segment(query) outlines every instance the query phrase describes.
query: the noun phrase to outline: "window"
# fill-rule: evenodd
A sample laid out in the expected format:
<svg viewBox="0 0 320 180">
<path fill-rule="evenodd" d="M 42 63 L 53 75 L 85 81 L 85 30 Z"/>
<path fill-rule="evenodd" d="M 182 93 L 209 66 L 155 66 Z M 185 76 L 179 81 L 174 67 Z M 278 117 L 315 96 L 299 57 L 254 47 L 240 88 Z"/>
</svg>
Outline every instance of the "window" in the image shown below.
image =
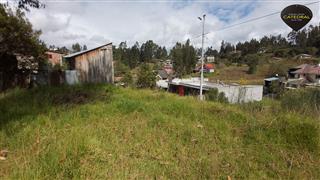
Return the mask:
<svg viewBox="0 0 320 180">
<path fill-rule="evenodd" d="M 52 58 L 52 54 L 48 54 L 48 58 L 51 59 Z"/>
</svg>

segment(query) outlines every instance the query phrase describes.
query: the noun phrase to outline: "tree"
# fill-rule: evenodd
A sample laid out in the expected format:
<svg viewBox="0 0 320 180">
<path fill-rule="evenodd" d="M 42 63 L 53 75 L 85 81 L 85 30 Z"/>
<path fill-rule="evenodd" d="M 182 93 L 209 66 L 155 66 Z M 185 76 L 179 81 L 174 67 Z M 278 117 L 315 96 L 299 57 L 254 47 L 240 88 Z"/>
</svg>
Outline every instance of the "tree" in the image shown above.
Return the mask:
<svg viewBox="0 0 320 180">
<path fill-rule="evenodd" d="M 306 48 L 307 46 L 307 33 L 306 29 L 302 29 L 304 30 L 299 31 L 296 36 L 296 44 L 301 48 Z"/>
<path fill-rule="evenodd" d="M 64 47 L 59 47 L 57 51 L 58 52 L 64 54 L 69 54 L 70 52 L 70 51 L 67 47 L 63 46 Z"/>
<path fill-rule="evenodd" d="M 41 0 L 8 0 L 5 2 L 10 3 L 14 4 L 12 5 L 17 5 L 17 7 L 21 10 L 29 11 L 31 7 L 32 8 L 35 8 L 39 9 L 40 8 L 44 8 L 45 6 L 44 4 L 39 1 Z M 14 1 L 13 3 L 11 2 Z M 15 2 L 17 3 L 14 3 Z"/>
<path fill-rule="evenodd" d="M 190 44 L 190 40 L 187 40 L 185 44 L 177 43 L 176 44 L 171 51 L 171 57 L 173 62 L 173 66 L 178 76 L 181 76 L 192 72 L 194 68 L 197 61 L 196 51 L 194 47 L 191 45 Z"/>
<path fill-rule="evenodd" d="M 87 46 L 85 45 L 84 44 L 82 50 L 87 50 Z"/>
<path fill-rule="evenodd" d="M 162 59 L 167 58 L 168 54 L 165 46 L 163 46 L 162 49 L 162 56 L 161 57 Z"/>
<path fill-rule="evenodd" d="M 217 57 L 219 53 L 218 52 L 217 50 L 213 49 L 212 45 L 211 47 L 209 47 L 205 53 L 206 56 L 212 56 Z"/>
<path fill-rule="evenodd" d="M 222 41 L 220 49 L 220 52 L 219 53 L 222 58 L 226 57 L 229 53 L 235 50 L 235 47 L 230 43 L 223 41 Z"/>
<path fill-rule="evenodd" d="M 156 51 L 158 47 L 159 46 L 152 41 L 153 40 L 149 40 L 147 41 L 141 45 L 141 50 L 140 48 L 141 56 L 141 61 L 144 62 L 149 62 L 155 57 Z"/>
<path fill-rule="evenodd" d="M 150 66 L 147 64 L 145 63 L 140 66 L 137 79 L 137 87 L 140 88 L 154 88 L 156 85 L 156 75 L 152 70 Z"/>
<path fill-rule="evenodd" d="M 43 42 L 39 38 L 41 31 L 37 31 L 33 30 L 30 22 L 25 18 L 25 14 L 20 10 L 18 9 L 15 13 L 10 9 L 0 4 L 0 71 L 3 75 L 4 83 L 3 88 L 9 88 L 14 80 L 14 76 L 18 73 L 22 81 L 29 76 L 34 69 L 29 67 L 35 67 L 40 61 L 44 60 L 44 52 L 46 48 Z M 22 58 L 23 63 L 17 59 L 17 53 L 21 57 L 29 57 L 27 58 Z"/>
<path fill-rule="evenodd" d="M 155 58 L 160 59 L 165 59 L 167 56 L 167 51 L 165 47 L 162 47 L 160 46 L 156 49 Z"/>
<path fill-rule="evenodd" d="M 79 43 L 76 43 L 72 45 L 72 49 L 73 53 L 78 52 L 79 52 L 83 49 L 82 48 Z"/>
<path fill-rule="evenodd" d="M 137 41 L 130 49 L 128 55 L 129 60 L 128 64 L 131 69 L 136 67 L 139 63 L 140 57 L 140 49 L 139 44 Z"/>
<path fill-rule="evenodd" d="M 248 74 L 254 74 L 256 72 L 258 63 L 259 63 L 259 58 L 258 56 L 253 54 L 248 54 L 250 55 L 245 56 L 245 60 L 247 64 L 249 67 Z"/>
</svg>

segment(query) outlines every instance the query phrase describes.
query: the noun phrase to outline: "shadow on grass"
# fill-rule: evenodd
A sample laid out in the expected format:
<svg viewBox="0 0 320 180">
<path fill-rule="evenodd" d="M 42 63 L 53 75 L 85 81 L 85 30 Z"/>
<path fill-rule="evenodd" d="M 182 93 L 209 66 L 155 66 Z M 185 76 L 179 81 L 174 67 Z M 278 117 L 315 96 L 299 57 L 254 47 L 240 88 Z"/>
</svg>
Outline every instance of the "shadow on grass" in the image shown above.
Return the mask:
<svg viewBox="0 0 320 180">
<path fill-rule="evenodd" d="M 19 129 L 18 127 L 12 128 L 7 128 L 7 124 L 14 122 L 21 121 L 25 122 L 34 120 L 37 116 L 41 115 L 45 115 L 54 109 L 62 109 L 65 111 L 72 108 L 86 104 L 98 101 L 111 101 L 111 97 L 115 88 L 114 86 L 108 86 L 101 84 L 96 85 L 90 84 L 86 84 L 82 85 L 70 86 L 65 85 L 57 87 L 40 87 L 33 89 L 29 90 L 25 89 L 17 89 L 11 90 L 0 96 L 0 130 L 4 130 L 8 135 L 15 133 L 15 131 Z M 17 126 L 21 127 L 21 124 Z"/>
</svg>

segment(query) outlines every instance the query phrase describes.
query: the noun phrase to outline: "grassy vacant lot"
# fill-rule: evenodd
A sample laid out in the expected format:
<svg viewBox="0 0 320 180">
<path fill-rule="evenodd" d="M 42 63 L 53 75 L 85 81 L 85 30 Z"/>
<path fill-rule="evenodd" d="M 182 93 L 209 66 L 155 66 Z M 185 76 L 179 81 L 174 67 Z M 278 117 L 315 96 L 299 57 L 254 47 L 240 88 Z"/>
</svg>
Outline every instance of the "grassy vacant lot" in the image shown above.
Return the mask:
<svg viewBox="0 0 320 180">
<path fill-rule="evenodd" d="M 230 177 L 234 179 L 265 179 L 269 178 L 280 179 L 320 179 L 319 128 L 319 117 L 284 111 L 280 107 L 280 103 L 266 100 L 262 103 L 256 103 L 245 105 L 230 105 L 206 102 L 200 102 L 191 97 L 181 97 L 163 92 L 146 90 L 120 89 L 103 85 L 88 85 L 84 86 L 52 88 L 40 88 L 29 91 L 25 90 L 16 90 L 0 95 L 0 149 L 6 149 L 10 151 L 7 160 L 0 161 L 0 179 L 62 179 L 66 178 L 97 179 L 113 178 L 117 179 L 130 178 L 149 179 L 153 178 L 168 179 L 226 179 Z"/>
</svg>

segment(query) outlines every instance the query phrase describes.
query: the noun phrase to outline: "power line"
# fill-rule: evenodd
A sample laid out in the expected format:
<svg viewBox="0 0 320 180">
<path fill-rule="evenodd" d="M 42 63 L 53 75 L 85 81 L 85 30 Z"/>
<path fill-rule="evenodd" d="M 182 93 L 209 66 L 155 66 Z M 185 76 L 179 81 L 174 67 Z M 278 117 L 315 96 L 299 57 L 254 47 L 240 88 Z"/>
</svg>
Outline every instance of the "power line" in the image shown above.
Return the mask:
<svg viewBox="0 0 320 180">
<path fill-rule="evenodd" d="M 240 25 L 248 23 L 254 21 L 261 19 L 281 13 L 281 11 L 276 11 L 278 12 L 274 12 L 266 15 L 251 19 L 238 23 L 223 27 L 223 28 L 210 32 L 205 33 L 205 35 L 215 32 L 224 30 Z M 319 3 L 320 1 L 317 1 L 313 2 L 304 4 L 302 4 L 306 6 L 314 4 Z M 201 37 L 203 35 L 199 35 L 197 36 L 192 38 L 189 40 L 194 39 Z"/>
</svg>

